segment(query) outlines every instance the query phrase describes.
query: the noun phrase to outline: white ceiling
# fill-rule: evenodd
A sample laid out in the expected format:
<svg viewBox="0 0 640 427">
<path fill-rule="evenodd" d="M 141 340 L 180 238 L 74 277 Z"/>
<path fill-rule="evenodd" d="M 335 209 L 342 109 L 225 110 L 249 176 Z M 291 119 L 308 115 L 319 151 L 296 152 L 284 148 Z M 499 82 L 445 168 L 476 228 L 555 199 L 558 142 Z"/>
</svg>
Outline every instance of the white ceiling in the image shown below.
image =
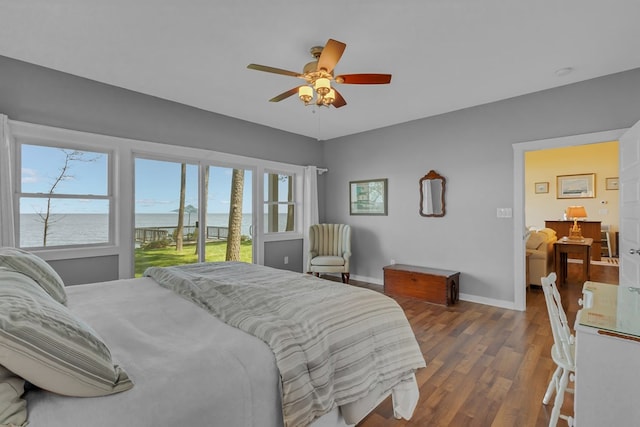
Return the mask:
<svg viewBox="0 0 640 427">
<path fill-rule="evenodd" d="M 87 78 L 321 140 L 339 137 L 640 67 L 640 0 L 329 0 L 322 1 L 295 0 L 0 0 L 0 54 Z M 331 37 L 348 45 L 335 70 L 336 74 L 365 73 L 393 73 L 392 84 L 380 86 L 343 85 L 338 87 L 348 104 L 341 109 L 304 107 L 295 96 L 276 104 L 267 100 L 299 84 L 299 79 L 246 69 L 251 62 L 299 72 L 311 58 L 309 48 L 323 44 Z M 555 71 L 568 66 L 574 71 L 559 77 Z"/>
</svg>

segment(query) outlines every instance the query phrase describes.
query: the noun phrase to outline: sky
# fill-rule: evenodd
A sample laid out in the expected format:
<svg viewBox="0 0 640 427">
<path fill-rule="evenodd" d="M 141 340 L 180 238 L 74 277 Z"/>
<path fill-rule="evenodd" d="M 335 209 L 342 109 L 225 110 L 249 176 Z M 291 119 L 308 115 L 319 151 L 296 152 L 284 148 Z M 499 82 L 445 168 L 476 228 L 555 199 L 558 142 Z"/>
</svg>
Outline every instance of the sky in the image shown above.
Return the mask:
<svg viewBox="0 0 640 427">
<path fill-rule="evenodd" d="M 169 213 L 179 208 L 180 184 L 180 163 L 136 158 L 135 163 L 135 213 Z M 28 145 L 21 145 L 21 184 L 23 193 L 49 193 L 53 184 L 60 175 L 68 152 L 59 148 Z M 84 194 L 107 195 L 108 191 L 107 176 L 107 155 L 103 153 L 84 152 L 81 156 L 71 160 L 65 178 L 59 182 L 55 189 L 55 193 L 80 195 Z M 208 209 L 209 213 L 228 213 L 229 208 L 232 168 L 211 167 L 209 182 Z M 55 201 L 54 211 L 58 213 L 107 213 L 108 203 L 104 200 L 73 199 L 59 200 Z M 187 164 L 185 206 L 190 205 L 198 208 L 198 165 Z M 46 198 L 23 198 L 21 202 L 21 213 L 37 213 L 46 211 Z M 243 213 L 251 213 L 252 178 L 251 171 L 245 171 L 245 190 L 243 196 Z"/>
</svg>

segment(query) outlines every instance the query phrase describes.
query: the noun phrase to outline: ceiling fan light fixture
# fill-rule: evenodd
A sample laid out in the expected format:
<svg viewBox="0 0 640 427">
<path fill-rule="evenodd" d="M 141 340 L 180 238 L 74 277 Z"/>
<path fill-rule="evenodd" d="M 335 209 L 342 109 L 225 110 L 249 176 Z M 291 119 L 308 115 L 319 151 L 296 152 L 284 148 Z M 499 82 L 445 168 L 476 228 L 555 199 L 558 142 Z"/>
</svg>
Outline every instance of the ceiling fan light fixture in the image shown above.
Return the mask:
<svg viewBox="0 0 640 427">
<path fill-rule="evenodd" d="M 298 92 L 299 97 L 301 101 L 307 104 L 313 99 L 313 89 L 309 86 L 304 85 L 299 87 Z"/>
<path fill-rule="evenodd" d="M 316 91 L 319 95 L 324 96 L 328 94 L 331 89 L 330 82 L 330 80 L 326 78 L 322 77 L 315 80 L 314 87 Z"/>
<path fill-rule="evenodd" d="M 334 77 L 334 70 L 346 47 L 346 44 L 330 38 L 324 46 L 313 46 L 310 51 L 314 60 L 306 64 L 301 73 L 258 64 L 249 64 L 247 68 L 255 70 L 303 79 L 305 83 L 301 86 L 294 87 L 272 98 L 269 102 L 279 102 L 292 96 L 297 93 L 300 100 L 306 105 L 313 105 L 340 108 L 347 104 L 342 94 L 331 87 L 331 82 L 338 84 L 374 85 L 389 84 L 391 80 L 391 74 L 362 73 L 358 74 L 342 74 Z"/>
<path fill-rule="evenodd" d="M 329 106 L 329 105 L 333 104 L 333 103 L 335 99 L 335 91 L 334 89 L 330 89 L 328 93 L 322 98 L 322 101 L 325 106 Z"/>
</svg>

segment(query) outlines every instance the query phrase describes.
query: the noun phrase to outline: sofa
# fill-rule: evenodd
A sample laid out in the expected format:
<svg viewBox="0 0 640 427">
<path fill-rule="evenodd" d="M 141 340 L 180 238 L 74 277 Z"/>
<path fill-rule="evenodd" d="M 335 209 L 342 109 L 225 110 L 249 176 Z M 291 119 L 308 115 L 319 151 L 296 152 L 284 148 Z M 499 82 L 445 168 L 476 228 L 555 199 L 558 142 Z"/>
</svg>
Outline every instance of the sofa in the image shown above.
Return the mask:
<svg viewBox="0 0 640 427">
<path fill-rule="evenodd" d="M 543 229 L 531 232 L 526 242 L 526 246 L 528 279 L 527 287 L 532 284 L 542 286 L 541 277 L 545 276 L 554 271 L 555 267 L 554 254 L 554 244 L 557 240 L 556 230 L 548 228 Z"/>
</svg>

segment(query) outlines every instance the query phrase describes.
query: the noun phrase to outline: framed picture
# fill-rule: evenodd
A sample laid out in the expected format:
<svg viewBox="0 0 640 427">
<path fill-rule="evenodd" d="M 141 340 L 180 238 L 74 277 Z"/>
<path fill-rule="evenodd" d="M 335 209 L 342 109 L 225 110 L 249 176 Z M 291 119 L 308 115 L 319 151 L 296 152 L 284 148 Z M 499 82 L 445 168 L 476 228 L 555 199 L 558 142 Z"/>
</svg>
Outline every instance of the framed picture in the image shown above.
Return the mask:
<svg viewBox="0 0 640 427">
<path fill-rule="evenodd" d="M 617 177 L 609 177 L 611 178 L 606 178 L 606 190 L 619 190 L 619 178 Z"/>
<path fill-rule="evenodd" d="M 563 199 L 590 198 L 596 198 L 595 187 L 595 173 L 589 174 L 563 175 L 557 176 L 557 199 Z"/>
<path fill-rule="evenodd" d="M 549 182 L 536 182 L 535 185 L 535 193 L 537 194 L 548 193 L 549 191 Z"/>
<path fill-rule="evenodd" d="M 353 181 L 350 184 L 350 215 L 387 215 L 387 179 L 377 179 L 373 180 Z"/>
</svg>

